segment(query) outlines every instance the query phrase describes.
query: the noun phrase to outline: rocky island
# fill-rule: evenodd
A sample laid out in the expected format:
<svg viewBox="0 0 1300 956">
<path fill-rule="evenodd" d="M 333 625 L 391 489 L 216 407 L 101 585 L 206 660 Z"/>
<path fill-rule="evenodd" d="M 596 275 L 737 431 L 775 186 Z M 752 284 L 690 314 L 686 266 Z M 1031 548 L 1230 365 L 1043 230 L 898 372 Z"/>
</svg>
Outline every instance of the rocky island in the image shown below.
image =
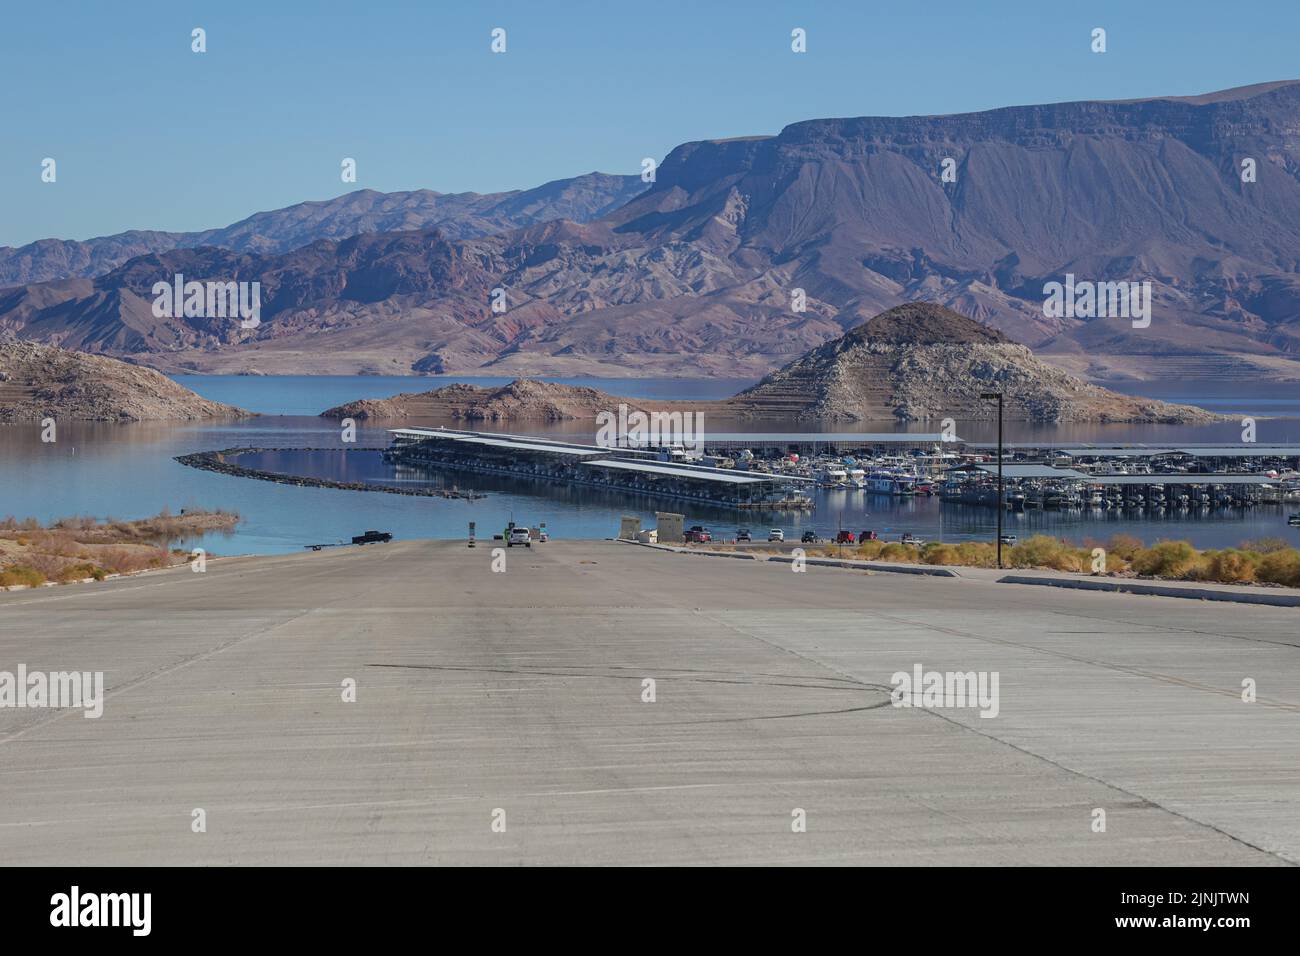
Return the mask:
<svg viewBox="0 0 1300 956">
<path fill-rule="evenodd" d="M 468 422 L 551 422 L 586 419 L 622 404 L 645 411 L 698 411 L 721 418 L 739 420 L 790 420 L 828 425 L 868 421 L 984 420 L 996 416 L 996 405 L 979 399 L 983 392 L 1002 392 L 1007 420 L 1041 423 L 1070 422 L 1196 424 L 1220 421 L 1223 417 L 1196 407 L 1124 395 L 1087 382 L 1036 358 L 1028 347 L 1014 343 L 1002 333 L 941 306 L 928 303 L 908 303 L 882 313 L 833 340 L 815 348 L 731 398 L 719 401 L 671 402 L 624 398 L 589 388 L 525 380 L 494 388 L 457 384 L 421 393 L 408 393 L 381 400 L 359 400 L 324 411 L 323 417 L 386 420 L 437 418 Z"/>
</svg>

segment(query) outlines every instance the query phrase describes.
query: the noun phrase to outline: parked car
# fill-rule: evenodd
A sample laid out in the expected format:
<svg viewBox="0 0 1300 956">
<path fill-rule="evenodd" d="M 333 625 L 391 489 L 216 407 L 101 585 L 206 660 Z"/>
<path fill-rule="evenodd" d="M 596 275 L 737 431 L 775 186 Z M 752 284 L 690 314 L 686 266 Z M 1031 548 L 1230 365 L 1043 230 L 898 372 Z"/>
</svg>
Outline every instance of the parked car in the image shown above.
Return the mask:
<svg viewBox="0 0 1300 956">
<path fill-rule="evenodd" d="M 752 537 L 749 529 L 739 529 L 737 533 L 736 540 L 738 543 L 743 542 L 752 542 Z"/>
<path fill-rule="evenodd" d="M 864 542 L 870 540 L 878 540 L 878 535 L 876 531 L 872 530 L 863 530 L 859 536 L 859 542 Z"/>
<path fill-rule="evenodd" d="M 353 545 L 363 545 L 371 543 L 386 543 L 392 540 L 392 533 L 373 530 L 368 530 L 362 535 L 353 536 L 351 540 Z"/>
<path fill-rule="evenodd" d="M 770 542 L 784 542 L 784 532 L 780 529 L 770 529 L 768 540 Z"/>
<path fill-rule="evenodd" d="M 818 539 L 814 531 L 809 530 L 804 532 L 801 537 L 801 543 L 817 543 Z"/>
<path fill-rule="evenodd" d="M 1015 545 L 1018 540 L 1017 535 L 1008 533 L 1001 534 L 1000 540 L 1003 545 Z"/>
<path fill-rule="evenodd" d="M 684 533 L 683 538 L 686 543 L 704 543 L 712 541 L 712 537 L 710 532 L 701 528 L 694 528 Z"/>
<path fill-rule="evenodd" d="M 919 547 L 924 544 L 924 539 L 911 533 L 903 533 L 900 539 L 901 544 Z"/>
<path fill-rule="evenodd" d="M 507 547 L 512 547 L 516 545 L 523 545 L 530 548 L 531 544 L 530 530 L 526 527 L 515 527 L 510 529 L 507 541 Z"/>
<path fill-rule="evenodd" d="M 855 540 L 853 532 L 844 530 L 840 530 L 837 535 L 835 541 L 836 544 L 853 544 Z"/>
</svg>

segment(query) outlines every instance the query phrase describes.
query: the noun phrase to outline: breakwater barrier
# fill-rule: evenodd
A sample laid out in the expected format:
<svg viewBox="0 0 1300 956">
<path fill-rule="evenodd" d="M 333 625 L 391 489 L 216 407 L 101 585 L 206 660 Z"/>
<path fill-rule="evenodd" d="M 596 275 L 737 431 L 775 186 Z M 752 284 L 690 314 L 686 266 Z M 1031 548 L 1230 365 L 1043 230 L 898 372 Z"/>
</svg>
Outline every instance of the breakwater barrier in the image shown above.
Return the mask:
<svg viewBox="0 0 1300 956">
<path fill-rule="evenodd" d="M 242 455 L 270 452 L 383 452 L 384 448 L 287 448 L 239 447 L 177 456 L 174 460 L 185 466 L 216 473 L 302 487 L 312 487 L 354 491 L 377 492 L 410 496 L 437 497 L 448 499 L 477 500 L 487 497 L 482 493 L 434 488 L 402 488 L 351 481 L 343 481 L 305 476 L 298 476 L 252 468 L 227 460 Z"/>
</svg>

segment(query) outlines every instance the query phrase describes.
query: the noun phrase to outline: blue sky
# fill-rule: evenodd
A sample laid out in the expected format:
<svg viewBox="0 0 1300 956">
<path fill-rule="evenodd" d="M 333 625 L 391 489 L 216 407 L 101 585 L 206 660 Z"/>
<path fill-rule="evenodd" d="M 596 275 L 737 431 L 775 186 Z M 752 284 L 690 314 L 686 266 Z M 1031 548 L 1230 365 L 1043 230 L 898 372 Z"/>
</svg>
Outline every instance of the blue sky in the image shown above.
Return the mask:
<svg viewBox="0 0 1300 956">
<path fill-rule="evenodd" d="M 188 230 L 222 226 L 256 212 L 363 188 L 485 192 L 519 188 L 589 171 L 638 172 L 642 156 L 661 157 L 684 140 L 775 133 L 791 122 L 818 117 L 962 112 L 1024 103 L 1187 94 L 1299 76 L 1300 3 L 1290 0 L 1243 3 L 1154 0 L 1071 2 L 1067 0 L 783 2 L 721 0 L 458 2 L 248 0 L 71 2 L 8 2 L 0 20 L 0 78 L 7 93 L 0 119 L 0 246 L 49 237 L 81 239 L 137 228 Z M 339 181 L 342 157 L 358 160 L 357 186 Z M 1090 53 L 1090 30 L 1107 29 L 1108 52 Z M 790 52 L 790 30 L 807 29 L 808 53 Z M 190 30 L 207 29 L 208 53 L 191 53 Z M 507 29 L 506 54 L 490 53 L 490 30 Z M 57 159 L 57 183 L 40 182 L 44 157 Z"/>
</svg>

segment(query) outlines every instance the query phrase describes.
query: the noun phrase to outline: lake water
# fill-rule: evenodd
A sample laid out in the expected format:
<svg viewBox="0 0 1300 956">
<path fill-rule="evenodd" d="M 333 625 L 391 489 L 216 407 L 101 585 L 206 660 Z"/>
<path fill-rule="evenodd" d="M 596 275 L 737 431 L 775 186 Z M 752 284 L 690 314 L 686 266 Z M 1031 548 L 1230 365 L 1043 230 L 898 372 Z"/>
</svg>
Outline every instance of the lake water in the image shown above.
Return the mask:
<svg viewBox="0 0 1300 956">
<path fill-rule="evenodd" d="M 0 514 L 49 520 L 72 515 L 133 518 L 155 514 L 162 508 L 232 508 L 245 519 L 232 535 L 206 537 L 202 544 L 214 553 L 285 553 L 307 544 L 336 542 L 371 528 L 392 531 L 400 538 L 461 538 L 474 520 L 482 537 L 512 520 L 531 525 L 543 522 L 554 537 L 597 538 L 615 535 L 621 515 L 635 515 L 652 525 L 654 511 L 678 509 L 661 499 L 641 498 L 502 477 L 397 473 L 374 452 L 281 452 L 265 457 L 267 469 L 350 481 L 451 483 L 488 494 L 483 500 L 467 501 L 289 486 L 195 470 L 174 462 L 176 455 L 237 446 L 272 448 L 339 447 L 339 426 L 314 414 L 351 399 L 427 390 L 452 378 L 177 376 L 177 380 L 205 396 L 263 413 L 261 418 L 235 423 L 64 424 L 55 443 L 41 443 L 39 426 L 0 426 Z M 811 528 L 825 538 L 840 527 L 858 532 L 869 528 L 893 536 L 906 530 L 934 540 L 990 539 L 997 519 L 993 510 L 940 503 L 937 498 L 896 499 L 852 491 L 822 491 L 814 514 L 761 516 L 687 505 L 687 517 L 726 536 L 745 526 L 764 535 L 768 527 L 780 527 L 790 535 Z M 1300 546 L 1300 530 L 1287 528 L 1278 508 L 1136 517 L 1105 513 L 1039 512 L 1006 516 L 1007 530 L 1023 536 L 1041 531 L 1079 542 L 1123 531 L 1146 539 L 1185 537 L 1202 546 L 1225 546 L 1264 536 L 1281 536 Z M 1272 388 L 1262 397 L 1216 394 L 1210 386 L 1183 385 L 1143 392 L 1258 418 L 1258 442 L 1300 441 L 1300 390 Z M 1198 428 L 1159 426 L 1007 426 L 1006 440 L 1109 441 L 1240 441 L 1240 425 L 1229 423 Z M 562 380 L 632 397 L 720 398 L 749 383 L 716 379 Z M 513 431 L 594 437 L 592 424 L 569 422 L 555 428 L 515 425 Z M 388 443 L 385 426 L 358 427 L 357 447 L 383 447 Z M 992 426 L 966 425 L 958 433 L 974 441 L 995 436 Z M 854 425 L 853 431 L 907 431 L 890 423 Z M 483 384 L 503 384 L 508 379 L 456 379 Z M 767 425 L 747 430 L 779 430 Z"/>
</svg>

